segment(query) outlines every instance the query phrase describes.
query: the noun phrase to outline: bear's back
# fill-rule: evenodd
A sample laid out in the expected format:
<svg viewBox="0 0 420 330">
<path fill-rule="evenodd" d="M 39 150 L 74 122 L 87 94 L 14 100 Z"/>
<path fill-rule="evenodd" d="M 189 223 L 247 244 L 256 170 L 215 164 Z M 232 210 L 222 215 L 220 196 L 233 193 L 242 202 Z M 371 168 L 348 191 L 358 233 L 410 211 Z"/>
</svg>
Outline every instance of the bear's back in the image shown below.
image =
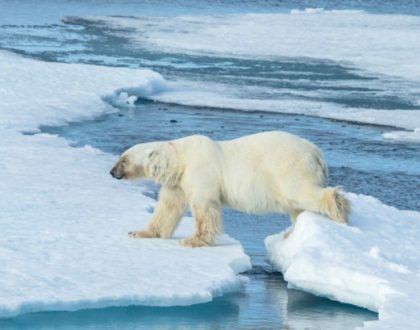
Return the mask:
<svg viewBox="0 0 420 330">
<path fill-rule="evenodd" d="M 273 196 L 278 195 L 280 191 L 287 191 L 293 186 L 306 182 L 323 183 L 325 171 L 321 153 L 316 146 L 304 139 L 286 132 L 273 131 L 254 134 L 228 141 L 219 142 L 223 153 L 222 172 L 224 190 L 227 204 L 239 209 L 250 212 L 276 211 L 279 207 Z"/>
</svg>

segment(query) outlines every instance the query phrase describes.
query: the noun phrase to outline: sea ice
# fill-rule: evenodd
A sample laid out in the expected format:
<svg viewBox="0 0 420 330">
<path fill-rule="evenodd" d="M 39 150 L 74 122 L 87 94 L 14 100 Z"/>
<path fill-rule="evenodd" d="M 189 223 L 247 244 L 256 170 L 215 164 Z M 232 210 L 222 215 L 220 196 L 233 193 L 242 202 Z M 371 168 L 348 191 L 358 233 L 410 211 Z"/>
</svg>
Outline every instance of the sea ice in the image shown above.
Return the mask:
<svg viewBox="0 0 420 330">
<path fill-rule="evenodd" d="M 293 232 L 284 240 L 284 233 L 267 237 L 265 241 L 269 259 L 276 268 L 282 272 L 289 286 L 342 302 L 364 307 L 379 313 L 379 321 L 364 323 L 367 329 L 418 329 L 420 302 L 420 244 L 418 240 L 420 236 L 420 213 L 413 211 L 402 211 L 384 204 L 372 197 L 348 193 L 352 208 L 349 225 L 338 225 L 319 215 L 307 211 L 300 215 Z"/>
<path fill-rule="evenodd" d="M 250 268 L 250 262 L 239 243 L 225 236 L 220 237 L 218 245 L 211 248 L 189 249 L 179 246 L 177 240 L 192 233 L 193 221 L 185 217 L 173 240 L 132 240 L 127 237 L 127 231 L 145 226 L 155 201 L 141 194 L 148 189 L 146 185 L 135 185 L 112 180 L 108 172 L 116 158 L 90 147 L 72 148 L 67 140 L 47 134 L 26 135 L 21 132 L 38 132 L 41 124 L 64 124 L 73 120 L 88 119 L 113 108 L 102 99 L 131 104 L 137 95 L 153 98 L 169 95 L 168 84 L 160 75 L 152 71 L 70 64 L 48 63 L 31 60 L 6 52 L 0 52 L 0 97 L 1 101 L 0 124 L 2 162 L 0 166 L 0 231 L 0 317 L 10 317 L 21 313 L 48 310 L 68 310 L 137 304 L 167 306 L 207 302 L 215 296 L 238 288 L 246 279 L 238 273 Z M 420 275 L 420 212 L 401 211 L 383 204 L 372 197 L 348 194 L 353 206 L 349 226 L 337 225 L 321 216 L 306 212 L 301 215 L 292 234 L 285 241 L 282 234 L 267 237 L 266 244 L 270 260 L 282 272 L 291 286 L 336 300 L 361 306 L 379 312 L 379 321 L 366 324 L 369 328 L 386 329 L 414 329 L 418 322 Z"/>
<path fill-rule="evenodd" d="M 413 131 L 395 131 L 384 133 L 382 134 L 385 139 L 404 142 L 414 142 L 419 143 L 420 141 L 420 128 L 417 128 Z"/>
<path fill-rule="evenodd" d="M 209 16 L 147 17 L 63 17 L 65 23 L 77 24 L 85 22 L 106 27 L 107 32 L 130 39 L 133 47 L 137 45 L 166 52 L 197 54 L 214 56 L 272 60 L 277 58 L 295 60 L 304 59 L 330 60 L 337 64 L 351 68 L 361 75 L 385 77 L 384 79 L 398 79 L 400 85 L 404 85 L 397 94 L 406 93 L 408 98 L 418 94 L 418 86 L 412 82 L 420 81 L 420 66 L 418 65 L 420 21 L 419 16 L 378 14 L 372 14 L 358 10 L 324 10 L 320 8 L 309 8 L 302 11 L 294 10 L 290 13 L 262 14 L 244 14 Z M 207 82 L 201 84 L 193 79 L 190 83 L 177 81 L 170 91 L 160 94 L 154 94 L 151 98 L 159 101 L 198 106 L 205 106 L 246 110 L 255 110 L 312 115 L 355 122 L 390 126 L 413 130 L 420 127 L 420 119 L 419 110 L 398 109 L 394 110 L 341 106 L 335 103 L 310 100 L 297 100 L 286 95 L 279 99 L 271 98 L 250 98 L 242 83 L 236 91 L 230 86 Z M 288 93 L 292 95 L 297 91 L 290 89 Z M 255 90 L 259 86 L 251 86 Z M 266 93 L 274 92 L 268 89 Z"/>
<path fill-rule="evenodd" d="M 272 58 L 278 56 L 294 58 L 308 57 L 350 63 L 368 71 L 420 80 L 420 70 L 417 59 L 420 48 L 417 38 L 420 27 L 420 20 L 418 16 L 388 14 L 372 14 L 359 10 L 326 10 L 309 8 L 303 11 L 294 10 L 290 13 L 260 14 L 246 14 L 163 17 L 107 17 L 103 16 L 75 17 L 63 17 L 65 23 L 77 23 L 85 21 L 101 24 L 115 29 L 114 33 L 119 35 L 122 27 L 133 32 L 124 31 L 124 36 L 141 45 L 166 51 L 195 53 L 225 56 L 238 56 L 248 58 Z"/>
<path fill-rule="evenodd" d="M 11 317 L 21 313 L 51 310 L 68 310 L 140 304 L 160 306 L 185 305 L 210 301 L 213 297 L 239 288 L 247 279 L 238 274 L 250 268 L 250 261 L 238 242 L 226 236 L 219 237 L 217 247 L 190 249 L 179 246 L 178 239 L 193 234 L 193 220 L 185 217 L 172 240 L 135 240 L 128 237 L 127 232 L 145 226 L 155 202 L 142 194 L 148 189 L 146 185 L 136 185 L 113 180 L 108 173 L 116 158 L 87 146 L 82 148 L 73 148 L 68 141 L 53 135 L 44 134 L 26 135 L 21 132 L 36 132 L 41 124 L 62 124 L 72 120 L 87 119 L 113 108 L 101 99 L 130 100 L 116 92 L 119 88 L 134 86 L 151 94 L 164 88 L 165 82 L 160 75 L 149 70 L 134 70 L 84 65 L 39 62 L 5 52 L 0 52 L 0 132 L 2 139 L 0 146 L 1 161 L 0 166 L 0 298 L 0 317 Z"/>
<path fill-rule="evenodd" d="M 299 114 L 368 124 L 398 127 L 411 130 L 416 130 L 420 125 L 420 111 L 416 110 L 391 110 L 369 109 L 346 107 L 331 103 L 326 102 L 290 99 L 285 98 L 280 100 L 266 99 L 258 99 L 242 97 L 235 95 L 229 95 L 228 88 L 221 88 L 221 86 L 207 82 L 201 86 L 200 82 L 195 81 L 190 84 L 184 82 L 181 89 L 177 82 L 168 82 L 168 89 L 163 93 L 157 93 L 146 97 L 157 101 L 184 105 L 234 109 L 244 111 L 264 111 L 295 114 Z M 398 117 L 398 121 L 394 120 Z"/>
</svg>

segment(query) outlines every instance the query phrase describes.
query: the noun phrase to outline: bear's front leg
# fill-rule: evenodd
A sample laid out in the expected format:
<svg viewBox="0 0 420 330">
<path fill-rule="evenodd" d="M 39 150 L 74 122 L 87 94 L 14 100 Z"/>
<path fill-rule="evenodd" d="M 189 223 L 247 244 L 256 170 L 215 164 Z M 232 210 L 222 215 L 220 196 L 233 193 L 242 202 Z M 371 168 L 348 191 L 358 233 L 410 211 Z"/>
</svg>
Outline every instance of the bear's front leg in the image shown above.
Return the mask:
<svg viewBox="0 0 420 330">
<path fill-rule="evenodd" d="M 144 230 L 132 231 L 127 234 L 132 238 L 155 238 L 159 237 L 159 235 L 156 231 L 152 231 L 147 229 Z"/>
<path fill-rule="evenodd" d="M 195 204 L 191 205 L 191 209 L 195 220 L 196 229 L 194 235 L 190 238 L 182 240 L 181 243 L 183 246 L 190 247 L 199 247 L 211 245 L 214 241 L 215 235 L 222 233 L 221 218 L 221 208 L 219 203 L 215 202 L 210 202 L 203 205 L 199 205 Z"/>
<path fill-rule="evenodd" d="M 184 192 L 179 188 L 162 186 L 162 187 L 159 193 L 159 199 L 150 222 L 144 230 L 132 231 L 128 233 L 131 238 L 169 238 L 171 237 L 187 207 L 187 205 Z"/>
</svg>

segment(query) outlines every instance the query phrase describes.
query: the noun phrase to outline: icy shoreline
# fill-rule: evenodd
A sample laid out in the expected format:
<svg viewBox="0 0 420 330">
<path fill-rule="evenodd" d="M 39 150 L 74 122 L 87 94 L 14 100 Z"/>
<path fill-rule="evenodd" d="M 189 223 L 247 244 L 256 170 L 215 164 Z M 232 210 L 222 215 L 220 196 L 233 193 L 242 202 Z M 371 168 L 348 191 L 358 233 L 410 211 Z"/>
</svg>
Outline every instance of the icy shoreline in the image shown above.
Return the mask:
<svg viewBox="0 0 420 330">
<path fill-rule="evenodd" d="M 191 219 L 186 218 L 172 240 L 129 240 L 126 231 L 142 227 L 149 217 L 155 201 L 141 194 L 147 187 L 113 181 L 107 173 L 115 158 L 90 147 L 72 148 L 67 140 L 48 134 L 25 135 L 20 132 L 37 132 L 40 124 L 63 124 L 69 121 L 86 119 L 113 109 L 100 99 L 111 97 L 114 102 L 131 102 L 130 95 L 118 94 L 124 90 L 151 97 L 167 88 L 166 81 L 158 74 L 149 70 L 136 70 L 72 64 L 45 63 L 23 58 L 7 52 L 0 52 L 0 70 L 5 73 L 0 78 L 0 95 L 3 103 L 0 115 L 0 130 L 3 142 L 0 147 L 3 158 L 0 175 L 3 186 L 0 197 L 0 229 L 3 234 L 0 238 L 0 310 L 0 317 L 11 317 L 23 313 L 51 310 L 73 310 L 114 306 L 142 305 L 161 306 L 186 305 L 210 301 L 216 296 L 239 289 L 247 279 L 238 274 L 250 268 L 250 261 L 237 241 L 224 236 L 216 247 L 189 250 L 179 246 L 177 240 L 192 233 L 193 227 Z M 415 239 L 420 236 L 420 213 L 411 211 L 401 211 L 383 204 L 372 197 L 349 194 L 354 206 L 349 226 L 340 226 L 308 212 L 303 213 L 292 235 L 285 242 L 281 234 L 267 237 L 266 244 L 270 261 L 281 271 L 292 287 L 379 312 L 379 322 L 366 323 L 369 328 L 393 329 L 397 324 L 410 330 L 416 322 L 420 303 L 414 299 L 419 286 L 420 249 Z"/>
<path fill-rule="evenodd" d="M 419 82 L 420 72 L 416 55 L 419 51 L 417 39 L 420 23 L 419 16 L 379 14 L 372 14 L 359 10 L 324 10 L 320 8 L 309 8 L 305 10 L 293 10 L 289 13 L 184 16 L 172 17 L 115 17 L 103 16 L 63 17 L 62 22 L 69 24 L 93 25 L 104 30 L 111 35 L 124 38 L 134 46 L 176 54 L 181 53 L 193 55 L 231 57 L 250 59 L 303 58 L 328 60 L 346 64 L 358 70 L 360 74 L 375 74 L 401 79 L 401 83 L 410 82 L 402 90 L 411 90 L 412 95 L 417 95 L 419 89 L 411 82 Z M 384 137 L 388 139 L 416 142 L 420 140 L 415 130 L 420 128 L 419 110 L 401 108 L 391 111 L 381 108 L 369 108 L 345 106 L 319 101 L 297 100 L 292 97 L 284 97 L 277 99 L 248 97 L 246 93 L 241 95 L 240 90 L 229 89 L 231 86 L 206 82 L 202 83 L 195 81 L 178 81 L 172 86 L 171 91 L 162 95 L 155 95 L 149 99 L 164 102 L 195 106 L 203 106 L 250 111 L 264 111 L 310 115 L 353 122 L 397 127 L 407 130 Z M 272 38 L 274 32 L 277 38 Z"/>
<path fill-rule="evenodd" d="M 113 306 L 126 306 L 136 304 L 158 306 L 186 305 L 210 301 L 216 296 L 239 289 L 246 280 L 240 273 L 251 267 L 249 259 L 238 242 L 226 236 L 221 237 L 216 247 L 192 250 L 179 246 L 178 239 L 192 234 L 193 222 L 186 217 L 172 240 L 133 240 L 128 238 L 127 231 L 143 227 L 148 220 L 155 201 L 141 194 L 146 188 L 141 185 L 124 184 L 114 180 L 107 174 L 116 158 L 90 147 L 72 148 L 64 139 L 47 134 L 25 135 L 20 132 L 37 132 L 40 124 L 63 124 L 69 121 L 89 118 L 113 109 L 100 99 L 109 96 L 119 99 L 115 91 L 122 87 L 134 86 L 148 95 L 165 88 L 165 80 L 158 74 L 149 70 L 119 69 L 85 65 L 48 63 L 31 60 L 6 52 L 0 52 L 0 95 L 2 102 L 0 121 L 2 164 L 0 174 L 2 185 L 0 204 L 0 265 L 0 317 L 11 317 L 23 313 L 51 310 L 74 310 Z"/>
<path fill-rule="evenodd" d="M 302 213 L 293 232 L 286 241 L 283 237 L 283 233 L 267 237 L 265 241 L 269 259 L 276 268 L 282 272 L 289 286 L 338 301 L 353 304 L 379 313 L 379 321 L 365 323 L 365 329 L 414 329 L 418 326 L 420 303 L 418 298 L 420 283 L 420 250 L 418 240 L 420 233 L 420 212 L 402 211 L 383 204 L 371 196 L 348 194 L 352 204 L 352 212 L 348 226 L 337 225 L 321 216 L 308 212 Z"/>
</svg>

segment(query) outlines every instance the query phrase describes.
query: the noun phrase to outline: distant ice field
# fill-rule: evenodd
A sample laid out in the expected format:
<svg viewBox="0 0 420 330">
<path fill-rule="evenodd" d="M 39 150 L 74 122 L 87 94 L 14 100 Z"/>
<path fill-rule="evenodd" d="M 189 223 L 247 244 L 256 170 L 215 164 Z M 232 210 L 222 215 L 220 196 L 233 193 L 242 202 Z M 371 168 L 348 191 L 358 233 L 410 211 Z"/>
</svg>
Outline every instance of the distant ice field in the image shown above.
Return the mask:
<svg viewBox="0 0 420 330">
<path fill-rule="evenodd" d="M 417 37 L 420 31 L 420 16 L 374 14 L 359 10 L 324 10 L 317 8 L 291 10 L 275 13 L 166 16 L 63 16 L 60 24 L 46 24 L 29 28 L 16 25 L 3 25 L 0 29 L 4 39 L 0 43 L 2 47 L 50 61 L 76 62 L 115 66 L 146 67 L 161 73 L 168 82 L 166 92 L 147 97 L 161 102 L 249 111 L 265 111 L 308 115 L 362 123 L 392 126 L 398 128 L 395 133 L 382 137 L 388 140 L 420 141 L 415 131 L 420 125 L 420 108 L 419 93 L 420 69 L 417 58 L 420 48 Z"/>
<path fill-rule="evenodd" d="M 358 10 L 330 11 L 314 10 L 294 10 L 289 13 L 265 14 L 246 14 L 215 16 L 147 17 L 88 17 L 82 18 L 68 17 L 62 18 L 65 23 L 94 27 L 116 38 L 128 39 L 130 46 L 154 52 L 223 58 L 215 71 L 200 63 L 192 63 L 186 81 L 179 82 L 179 74 L 175 83 L 175 92 L 158 100 L 182 104 L 252 110 L 298 113 L 374 124 L 391 125 L 411 130 L 420 127 L 419 89 L 420 69 L 417 58 L 420 48 L 417 39 L 420 28 L 420 18 L 415 16 L 395 15 L 374 15 Z M 188 62 L 174 64 L 177 71 L 187 68 Z M 395 113 L 389 114 L 389 110 L 398 111 L 398 122 L 394 121 Z M 203 71 L 211 72 L 212 78 L 208 74 L 203 76 Z M 196 76 L 196 71 L 201 72 L 200 78 Z"/>
<path fill-rule="evenodd" d="M 214 15 L 251 12 L 256 13 L 282 13 L 294 10 L 304 10 L 308 8 L 324 8 L 328 10 L 365 10 L 371 13 L 420 15 L 420 4 L 414 0 L 399 2 L 388 0 L 344 0 L 338 1 L 312 0 L 304 0 L 298 1 L 292 0 L 279 2 L 275 0 L 215 0 L 211 1 L 205 0 L 175 0 L 169 2 L 165 0 L 145 0 L 141 1 L 131 0 L 103 1 L 98 5 L 98 0 L 13 0 L 0 0 L 0 24 L 41 24 L 55 22 L 57 17 L 67 15 L 84 15 L 88 13 L 92 15 L 117 15 L 170 16 L 210 14 Z"/>
<path fill-rule="evenodd" d="M 109 33 L 126 38 L 139 45 L 172 52 L 189 52 L 195 54 L 230 55 L 248 58 L 270 58 L 274 60 L 279 56 L 298 58 L 306 57 L 346 62 L 372 72 L 417 79 L 420 79 L 420 69 L 417 64 L 416 52 L 420 47 L 416 41 L 420 25 L 420 17 L 403 15 L 382 15 L 372 14 L 359 10 L 339 10 L 308 9 L 304 10 L 293 10 L 289 13 L 261 14 L 246 14 L 207 16 L 203 15 L 170 17 L 64 17 L 63 21 L 69 23 L 85 22 L 109 28 Z"/>
</svg>

